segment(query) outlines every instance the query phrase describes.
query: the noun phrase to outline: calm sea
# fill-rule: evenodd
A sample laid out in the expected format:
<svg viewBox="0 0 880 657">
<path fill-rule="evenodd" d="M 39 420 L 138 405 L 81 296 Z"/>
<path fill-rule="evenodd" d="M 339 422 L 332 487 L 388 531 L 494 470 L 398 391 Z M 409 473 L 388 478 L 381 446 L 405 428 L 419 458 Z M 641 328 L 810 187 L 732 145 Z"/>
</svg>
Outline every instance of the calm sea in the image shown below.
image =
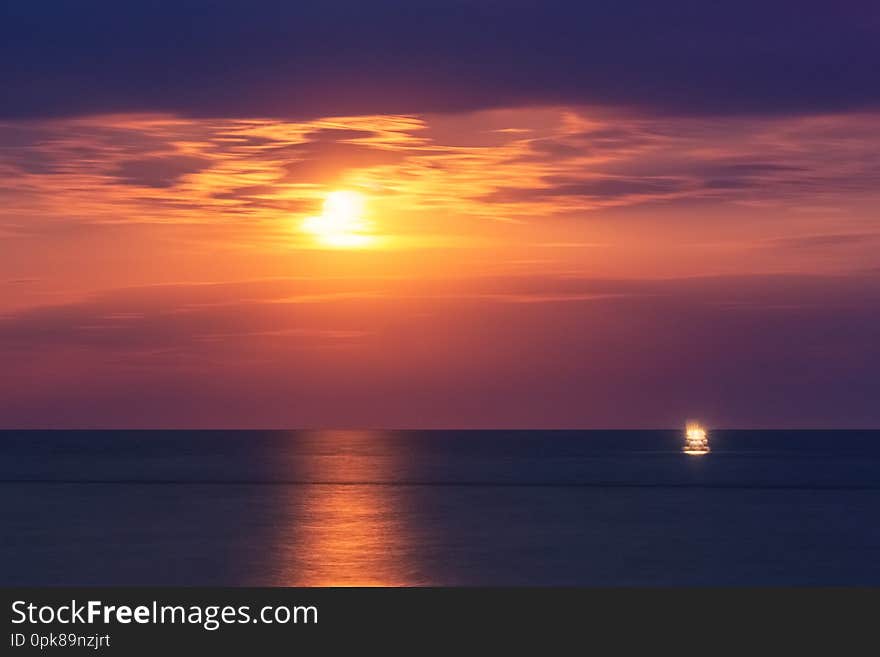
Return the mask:
<svg viewBox="0 0 880 657">
<path fill-rule="evenodd" d="M 682 455 L 680 432 L 660 431 L 174 432 L 0 432 L 0 523 L 0 585 L 880 585 L 880 432 L 714 431 L 711 455 Z"/>
</svg>

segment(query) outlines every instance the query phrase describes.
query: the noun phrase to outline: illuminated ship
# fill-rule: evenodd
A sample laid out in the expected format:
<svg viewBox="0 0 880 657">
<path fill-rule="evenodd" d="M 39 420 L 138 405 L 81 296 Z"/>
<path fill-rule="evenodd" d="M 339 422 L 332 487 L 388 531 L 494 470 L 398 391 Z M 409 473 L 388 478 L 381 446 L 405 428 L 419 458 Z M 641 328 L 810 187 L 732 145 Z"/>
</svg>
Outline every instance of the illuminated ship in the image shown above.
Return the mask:
<svg viewBox="0 0 880 657">
<path fill-rule="evenodd" d="M 707 433 L 705 429 L 699 424 L 695 422 L 688 422 L 686 426 L 685 441 L 683 452 L 689 455 L 701 455 L 708 454 L 710 450 Z"/>
</svg>

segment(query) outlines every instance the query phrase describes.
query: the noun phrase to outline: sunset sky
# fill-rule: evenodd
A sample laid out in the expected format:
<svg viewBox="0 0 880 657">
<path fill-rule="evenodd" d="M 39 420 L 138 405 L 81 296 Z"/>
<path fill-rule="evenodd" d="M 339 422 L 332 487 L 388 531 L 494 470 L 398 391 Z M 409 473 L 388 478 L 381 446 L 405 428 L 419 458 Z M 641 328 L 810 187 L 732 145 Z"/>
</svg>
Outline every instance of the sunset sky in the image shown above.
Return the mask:
<svg viewBox="0 0 880 657">
<path fill-rule="evenodd" d="M 40 0 L 1 3 L 0 30 L 0 427 L 312 428 L 578 428 L 675 427 L 691 416 L 722 427 L 879 427 L 880 411 L 880 5 L 864 2 L 578 2 L 501 0 L 278 2 L 133 2 Z"/>
</svg>

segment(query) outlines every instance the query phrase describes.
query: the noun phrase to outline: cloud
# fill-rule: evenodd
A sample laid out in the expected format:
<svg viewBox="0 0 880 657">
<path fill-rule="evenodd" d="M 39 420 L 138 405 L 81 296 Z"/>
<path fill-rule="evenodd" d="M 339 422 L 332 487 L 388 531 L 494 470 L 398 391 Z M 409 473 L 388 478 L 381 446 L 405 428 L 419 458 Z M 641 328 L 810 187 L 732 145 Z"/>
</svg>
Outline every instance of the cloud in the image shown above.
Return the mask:
<svg viewBox="0 0 880 657">
<path fill-rule="evenodd" d="M 14 230 L 27 235 L 49 224 L 59 227 L 64 223 L 108 224 L 121 222 L 206 223 L 236 216 L 263 220 L 313 211 L 320 203 L 320 190 L 351 172 L 403 162 L 408 153 L 406 144 L 419 142 L 406 131 L 418 128 L 418 120 L 389 117 L 356 117 L 298 123 L 263 120 L 194 120 L 164 115 L 116 115 L 0 124 L 0 169 L 6 182 L 0 188 L 0 218 L 13 217 L 11 224 L 20 225 L 24 216 L 28 227 Z"/>
<path fill-rule="evenodd" d="M 829 248 L 850 246 L 855 245 L 869 244 L 880 240 L 880 233 L 837 233 L 835 234 L 822 234 L 775 238 L 765 241 L 763 245 L 779 248 L 825 250 Z"/>
<path fill-rule="evenodd" d="M 464 218 L 525 221 L 647 203 L 705 201 L 813 208 L 871 202 L 880 187 L 880 114 L 821 115 L 808 117 L 739 117 L 735 119 L 617 117 L 569 108 L 508 110 L 450 116 L 371 116 L 329 117 L 301 122 L 260 119 L 193 119 L 164 115 L 124 115 L 0 123 L 0 169 L 5 175 L 0 192 L 0 222 L 9 236 L 73 230 L 71 224 L 105 225 L 122 223 L 235 225 L 237 245 L 280 239 L 308 249 L 309 242 L 290 230 L 290 224 L 316 212 L 329 188 L 354 187 L 387 204 L 382 209 L 382 222 L 393 237 L 418 245 L 427 232 L 443 238 Z M 420 218 L 416 221 L 395 220 L 396 214 Z"/>
<path fill-rule="evenodd" d="M 405 151 L 385 149 L 372 146 L 328 139 L 328 133 L 322 133 L 322 139 L 313 140 L 301 145 L 288 147 L 273 154 L 288 157 L 293 161 L 282 165 L 286 175 L 283 181 L 291 183 L 315 183 L 332 184 L 347 172 L 353 170 L 400 163 L 406 156 Z"/>
<path fill-rule="evenodd" d="M 383 277 L 285 278 L 248 280 L 223 283 L 184 283 L 113 289 L 68 304 L 36 306 L 0 316 L 0 341 L 7 347 L 15 344 L 41 348 L 74 344 L 102 347 L 160 346 L 184 350 L 208 336 L 218 339 L 253 336 L 336 337 L 371 333 L 372 318 L 340 312 L 341 308 L 372 304 L 377 313 L 390 312 L 400 303 L 453 305 L 478 303 L 484 307 L 538 303 L 603 303 L 665 308 L 671 312 L 678 308 L 776 307 L 783 303 L 791 307 L 859 308 L 870 299 L 880 299 L 880 279 L 867 274 L 844 276 L 775 275 L 714 276 L 671 279 L 614 279 L 550 275 L 507 275 L 445 280 L 421 279 L 414 281 Z M 324 316 L 337 318 L 338 324 L 328 326 L 317 320 Z M 828 290 L 837 290 L 833 301 L 828 301 Z"/>
<path fill-rule="evenodd" d="M 721 162 L 707 165 L 701 168 L 704 174 L 711 176 L 719 175 L 725 176 L 750 177 L 776 173 L 801 173 L 808 170 L 803 167 L 770 162 L 735 162 L 727 163 Z"/>
<path fill-rule="evenodd" d="M 7 314 L 0 322 L 0 355 L 7 375 L 0 380 L 0 417 L 6 427 L 84 426 L 171 427 L 495 427 L 674 426 L 695 409 L 716 426 L 872 426 L 878 422 L 876 371 L 880 364 L 876 333 L 880 303 L 880 280 L 875 273 L 855 276 L 726 276 L 655 280 L 552 276 L 490 276 L 457 280 L 357 279 L 277 279 L 208 284 L 182 284 L 112 290 L 74 303 L 48 306 Z"/>
<path fill-rule="evenodd" d="M 556 197 L 582 197 L 590 200 L 611 201 L 627 200 L 639 201 L 672 195 L 685 191 L 692 186 L 688 180 L 671 178 L 629 177 L 599 177 L 590 179 L 562 177 L 548 177 L 541 181 L 545 184 L 541 187 L 521 189 L 505 189 L 494 192 L 486 197 L 487 202 L 513 203 L 522 201 L 550 199 Z"/>
<path fill-rule="evenodd" d="M 309 142 L 335 142 L 351 140 L 374 138 L 378 133 L 369 130 L 341 128 L 320 128 L 305 133 L 304 138 Z"/>
<path fill-rule="evenodd" d="M 321 303 L 322 293 L 330 282 L 279 279 L 220 284 L 177 284 L 110 290 L 77 302 L 35 307 L 0 316 L 0 341 L 7 348 L 12 346 L 29 351 L 55 348 L 80 347 L 110 354 L 134 355 L 159 349 L 169 353 L 198 353 L 200 343 L 241 344 L 249 340 L 268 338 L 290 339 L 303 346 L 313 346 L 324 339 L 333 341 L 358 338 L 362 332 L 347 325 L 325 326 L 314 318 L 307 319 L 289 311 L 284 304 Z M 342 299 L 360 298 L 367 292 L 356 291 Z M 328 303 L 339 299 L 338 295 L 331 294 L 322 299 Z"/>
<path fill-rule="evenodd" d="M 839 4 L 785 0 L 744 0 L 735 4 L 627 0 L 601 4 L 556 0 L 427 0 L 416 7 L 402 0 L 279 3 L 271 0 L 256 0 L 244 8 L 239 1 L 168 0 L 146 3 L 88 0 L 71 4 L 36 2 L 6 4 L 0 22 L 0 83 L 8 91 L 0 110 L 4 117 L 63 116 L 113 112 L 168 112 L 193 116 L 270 116 L 296 118 L 344 114 L 415 113 L 533 105 L 598 104 L 685 115 L 825 111 L 877 106 L 880 93 L 872 81 L 880 51 L 876 10 L 872 2 L 853 0 Z"/>
<path fill-rule="evenodd" d="M 202 171 L 210 166 L 210 160 L 191 156 L 165 156 L 128 160 L 124 160 L 117 165 L 112 174 L 125 184 L 158 188 L 167 188 L 173 186 L 185 175 Z"/>
</svg>

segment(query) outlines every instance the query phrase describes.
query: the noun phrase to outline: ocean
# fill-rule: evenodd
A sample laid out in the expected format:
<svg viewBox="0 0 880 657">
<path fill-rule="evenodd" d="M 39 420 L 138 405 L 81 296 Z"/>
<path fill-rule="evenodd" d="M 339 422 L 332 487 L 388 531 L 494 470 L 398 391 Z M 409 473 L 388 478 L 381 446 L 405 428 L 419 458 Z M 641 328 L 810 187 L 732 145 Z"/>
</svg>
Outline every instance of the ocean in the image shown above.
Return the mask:
<svg viewBox="0 0 880 657">
<path fill-rule="evenodd" d="M 880 586 L 880 431 L 712 431 L 710 455 L 683 455 L 680 431 L 0 431 L 0 523 L 0 585 L 419 586 L 425 585 L 698 586 Z"/>
</svg>

